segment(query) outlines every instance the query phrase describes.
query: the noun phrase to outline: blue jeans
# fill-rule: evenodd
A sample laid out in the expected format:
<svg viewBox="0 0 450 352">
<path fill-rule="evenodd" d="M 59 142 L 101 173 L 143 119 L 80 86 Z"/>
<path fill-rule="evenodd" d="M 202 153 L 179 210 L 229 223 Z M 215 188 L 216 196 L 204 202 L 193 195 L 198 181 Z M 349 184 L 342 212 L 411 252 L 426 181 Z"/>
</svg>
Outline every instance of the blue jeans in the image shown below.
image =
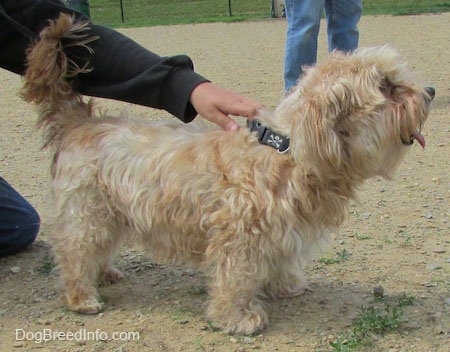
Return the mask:
<svg viewBox="0 0 450 352">
<path fill-rule="evenodd" d="M 287 21 L 287 29 L 284 72 L 285 92 L 289 91 L 298 80 L 302 74 L 302 66 L 310 66 L 316 63 L 317 57 L 318 37 L 321 19 L 324 9 L 327 23 L 328 47 L 329 51 L 337 50 L 348 52 L 357 48 L 359 39 L 359 34 L 357 26 L 362 14 L 362 0 L 285 0 L 285 6 Z"/>
<path fill-rule="evenodd" d="M 0 177 L 0 257 L 6 256 L 15 253 L 24 249 L 34 241 L 38 233 L 40 225 L 40 219 L 38 214 L 34 208 L 16 191 L 4 179 Z"/>
</svg>

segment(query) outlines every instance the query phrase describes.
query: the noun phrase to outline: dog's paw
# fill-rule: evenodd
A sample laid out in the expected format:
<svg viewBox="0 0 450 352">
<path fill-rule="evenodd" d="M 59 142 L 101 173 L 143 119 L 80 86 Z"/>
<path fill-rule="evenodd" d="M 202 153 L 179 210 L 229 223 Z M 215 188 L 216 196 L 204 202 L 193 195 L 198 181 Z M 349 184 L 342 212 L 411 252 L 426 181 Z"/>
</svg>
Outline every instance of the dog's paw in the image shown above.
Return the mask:
<svg viewBox="0 0 450 352">
<path fill-rule="evenodd" d="M 250 335 L 263 330 L 268 324 L 268 317 L 266 313 L 262 310 L 260 311 L 247 311 L 242 317 L 239 321 L 235 321 L 229 322 L 223 327 L 224 332 L 231 334 L 242 335 Z"/>
<path fill-rule="evenodd" d="M 117 269 L 113 267 L 108 267 L 103 273 L 103 280 L 112 284 L 114 284 L 120 281 L 124 278 L 124 275 Z"/>
<path fill-rule="evenodd" d="M 312 290 L 309 285 L 307 280 L 301 274 L 295 277 L 291 277 L 287 280 L 282 281 L 282 280 L 270 282 L 272 283 L 264 288 L 265 294 L 270 298 L 275 300 L 279 299 L 292 298 L 303 294 Z"/>
<path fill-rule="evenodd" d="M 299 296 L 307 292 L 312 292 L 313 290 L 308 286 L 300 285 L 302 286 L 291 287 L 288 291 L 280 292 L 277 293 L 274 298 L 276 299 L 280 299 L 291 298 Z"/>
<path fill-rule="evenodd" d="M 68 304 L 69 309 L 78 313 L 91 315 L 100 313 L 103 309 L 103 304 L 96 299 L 94 298 L 92 299 L 88 299 L 81 302 L 75 305 L 73 304 Z"/>
</svg>

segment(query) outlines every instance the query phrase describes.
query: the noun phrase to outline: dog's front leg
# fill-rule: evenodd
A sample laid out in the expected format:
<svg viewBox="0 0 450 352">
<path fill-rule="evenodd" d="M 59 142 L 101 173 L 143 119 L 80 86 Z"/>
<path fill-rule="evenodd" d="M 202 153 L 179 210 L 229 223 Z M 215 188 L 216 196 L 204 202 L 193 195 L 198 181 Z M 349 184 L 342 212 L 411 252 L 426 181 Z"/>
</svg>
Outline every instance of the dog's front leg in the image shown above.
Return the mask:
<svg viewBox="0 0 450 352">
<path fill-rule="evenodd" d="M 298 296 L 306 292 L 311 290 L 309 286 L 302 267 L 301 241 L 299 241 L 299 236 L 289 233 L 285 233 L 283 241 L 278 241 L 286 244 L 283 246 L 279 246 L 278 251 L 273 248 L 273 258 L 277 258 L 273 261 L 273 265 L 269 266 L 268 271 L 269 279 L 264 288 L 266 295 L 274 299 L 280 299 Z"/>
<path fill-rule="evenodd" d="M 269 282 L 265 285 L 264 290 L 267 296 L 271 297 L 273 299 L 281 299 L 295 297 L 300 295 L 308 291 L 311 291 L 304 273 L 301 266 L 301 263 L 298 257 L 294 256 L 280 256 L 278 259 L 277 265 L 271 268 L 272 269 L 270 274 L 271 278 Z"/>
<path fill-rule="evenodd" d="M 264 309 L 262 300 L 258 297 L 262 292 L 263 283 L 265 274 L 260 271 L 258 264 L 261 259 L 256 250 L 253 251 L 247 247 L 246 250 L 235 250 L 231 249 L 224 252 L 221 244 L 220 249 L 207 251 L 211 256 L 214 251 L 215 259 L 213 263 L 212 274 L 212 283 L 210 289 L 210 300 L 207 313 L 209 318 L 212 319 L 213 323 L 218 324 L 226 333 L 248 335 L 265 328 L 268 323 L 268 316 Z"/>
</svg>

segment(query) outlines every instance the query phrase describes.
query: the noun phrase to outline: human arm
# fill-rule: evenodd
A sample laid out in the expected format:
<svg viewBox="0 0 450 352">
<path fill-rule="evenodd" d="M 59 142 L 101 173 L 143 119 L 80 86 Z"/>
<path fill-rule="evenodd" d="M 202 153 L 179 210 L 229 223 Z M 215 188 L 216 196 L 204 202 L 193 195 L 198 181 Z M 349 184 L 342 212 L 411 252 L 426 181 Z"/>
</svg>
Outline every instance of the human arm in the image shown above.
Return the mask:
<svg viewBox="0 0 450 352">
<path fill-rule="evenodd" d="M 92 25 L 91 34 L 99 35 L 100 39 L 89 44 L 94 52 L 89 63 L 94 69 L 86 75 L 79 75 L 76 80 L 80 92 L 89 95 L 115 99 L 166 110 L 186 122 L 190 122 L 198 113 L 202 116 L 226 130 L 234 131 L 238 129 L 237 124 L 229 115 L 241 116 L 252 118 L 256 117 L 261 107 L 259 103 L 211 83 L 206 79 L 193 71 L 193 63 L 186 55 L 180 55 L 163 58 L 143 48 L 138 44 L 123 35 L 100 26 Z M 72 57 L 78 56 L 74 52 Z"/>
<path fill-rule="evenodd" d="M 196 116 L 197 112 L 226 129 L 235 129 L 235 124 L 228 115 L 255 116 L 260 104 L 247 99 L 237 94 L 211 84 L 207 79 L 194 72 L 192 61 L 185 55 L 162 57 L 144 48 L 129 38 L 111 29 L 90 23 L 89 36 L 98 36 L 99 39 L 88 44 L 94 50 L 89 53 L 86 49 L 74 46 L 65 48 L 69 58 L 81 66 L 88 62 L 92 70 L 88 73 L 79 74 L 73 80 L 73 84 L 82 94 L 113 99 L 166 110 L 185 122 L 189 122 Z M 0 66 L 22 75 L 25 70 L 25 51 L 32 41 L 36 39 L 40 30 L 48 24 L 48 20 L 57 18 L 60 12 L 70 13 L 76 16 L 78 20 L 88 20 L 80 14 L 68 9 L 58 0 L 0 0 Z"/>
</svg>

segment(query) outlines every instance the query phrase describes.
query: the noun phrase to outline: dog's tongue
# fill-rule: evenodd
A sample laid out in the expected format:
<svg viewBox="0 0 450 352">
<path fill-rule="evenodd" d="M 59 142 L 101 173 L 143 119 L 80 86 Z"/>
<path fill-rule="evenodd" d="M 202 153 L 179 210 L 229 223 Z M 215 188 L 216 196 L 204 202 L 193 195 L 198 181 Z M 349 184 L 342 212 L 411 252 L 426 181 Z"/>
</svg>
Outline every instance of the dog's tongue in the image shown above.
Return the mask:
<svg viewBox="0 0 450 352">
<path fill-rule="evenodd" d="M 413 136 L 421 146 L 423 148 L 425 148 L 425 139 L 421 133 L 417 131 L 415 131 L 413 135 Z"/>
</svg>

